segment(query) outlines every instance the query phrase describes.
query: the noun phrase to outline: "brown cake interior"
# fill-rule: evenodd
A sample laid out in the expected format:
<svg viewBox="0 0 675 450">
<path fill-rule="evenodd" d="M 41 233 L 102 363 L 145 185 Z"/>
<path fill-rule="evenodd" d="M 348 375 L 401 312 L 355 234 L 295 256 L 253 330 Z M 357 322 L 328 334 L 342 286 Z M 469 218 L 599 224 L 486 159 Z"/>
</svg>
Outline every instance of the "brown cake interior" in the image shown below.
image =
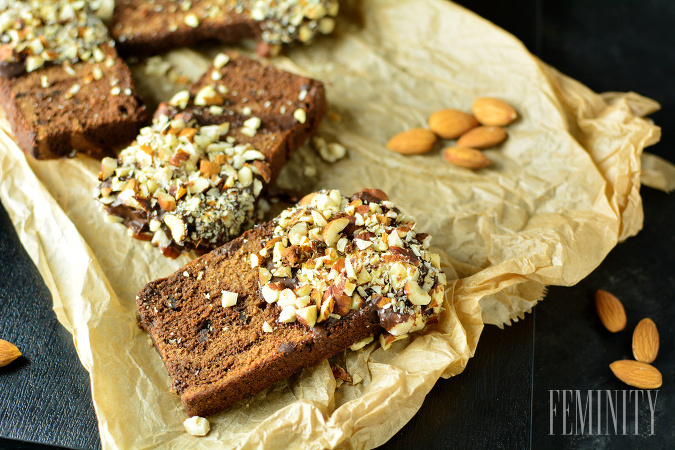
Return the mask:
<svg viewBox="0 0 675 450">
<path fill-rule="evenodd" d="M 148 115 L 134 89 L 130 72 L 121 58 L 111 57 L 108 68 L 105 61 L 97 63 L 87 62 L 72 65 L 73 74 L 66 71 L 62 65 L 48 65 L 38 70 L 11 78 L 0 78 L 0 100 L 6 113 L 19 147 L 34 157 L 40 159 L 58 158 L 70 155 L 74 149 L 101 158 L 133 140 L 139 129 L 148 119 Z M 103 76 L 99 79 L 93 76 L 97 72 Z"/>
<path fill-rule="evenodd" d="M 243 236 L 187 265 L 182 271 L 148 284 L 137 297 L 141 325 L 150 334 L 174 382 L 173 389 L 179 394 L 188 414 L 202 416 L 212 414 L 291 375 L 304 367 L 311 366 L 362 339 L 380 331 L 378 315 L 374 308 L 365 308 L 341 319 L 310 329 L 298 323 L 277 325 L 278 309 L 275 305 L 266 303 L 259 294 L 258 271 L 250 267 L 249 254 L 261 250 L 263 241 L 270 238 L 273 227 L 268 223 L 246 232 Z M 239 298 L 236 307 L 222 308 L 221 301 L 223 290 L 237 293 Z M 276 328 L 272 333 L 263 332 L 265 322 Z"/>
</svg>

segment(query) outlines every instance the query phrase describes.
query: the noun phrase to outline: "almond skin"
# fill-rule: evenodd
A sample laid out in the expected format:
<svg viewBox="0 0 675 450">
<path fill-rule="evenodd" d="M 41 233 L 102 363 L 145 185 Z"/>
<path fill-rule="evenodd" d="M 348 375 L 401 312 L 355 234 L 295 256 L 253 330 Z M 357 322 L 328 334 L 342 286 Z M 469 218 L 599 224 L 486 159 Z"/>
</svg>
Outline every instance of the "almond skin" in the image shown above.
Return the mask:
<svg viewBox="0 0 675 450">
<path fill-rule="evenodd" d="M 445 160 L 457 166 L 472 169 L 478 169 L 486 167 L 492 164 L 492 161 L 488 158 L 480 151 L 476 149 L 468 147 L 448 147 L 443 152 L 443 156 Z"/>
<path fill-rule="evenodd" d="M 462 135 L 457 142 L 457 145 L 461 147 L 469 147 L 479 149 L 489 148 L 497 145 L 505 141 L 508 136 L 505 130 L 496 126 L 479 126 Z"/>
<path fill-rule="evenodd" d="M 626 314 L 623 305 L 617 297 L 607 291 L 599 290 L 596 293 L 595 300 L 596 310 L 601 321 L 608 331 L 615 333 L 624 329 L 627 321 Z"/>
<path fill-rule="evenodd" d="M 662 386 L 662 374 L 654 367 L 644 362 L 629 360 L 619 360 L 610 364 L 610 368 L 616 377 L 628 385 L 642 389 L 656 389 Z"/>
<path fill-rule="evenodd" d="M 431 131 L 423 128 L 415 128 L 398 134 L 390 139 L 387 144 L 387 148 L 398 153 L 406 155 L 424 154 L 432 150 L 437 139 L 435 134 Z"/>
<path fill-rule="evenodd" d="M 435 133 L 438 137 L 445 139 L 455 139 L 479 125 L 478 121 L 471 115 L 461 111 L 452 109 L 446 109 L 435 112 L 431 115 L 428 122 L 430 130 Z"/>
<path fill-rule="evenodd" d="M 639 322 L 634 331 L 632 341 L 633 354 L 636 360 L 645 363 L 651 363 L 657 358 L 660 343 L 658 330 L 654 322 L 648 318 L 644 318 Z"/>
<path fill-rule="evenodd" d="M 492 98 L 478 98 L 473 102 L 472 111 L 475 117 L 482 125 L 491 126 L 505 126 L 510 124 L 517 118 L 517 114 L 514 108 L 508 104 L 500 100 Z"/>
<path fill-rule="evenodd" d="M 6 366 L 18 358 L 21 354 L 18 348 L 13 344 L 7 341 L 0 339 L 0 367 Z"/>
</svg>

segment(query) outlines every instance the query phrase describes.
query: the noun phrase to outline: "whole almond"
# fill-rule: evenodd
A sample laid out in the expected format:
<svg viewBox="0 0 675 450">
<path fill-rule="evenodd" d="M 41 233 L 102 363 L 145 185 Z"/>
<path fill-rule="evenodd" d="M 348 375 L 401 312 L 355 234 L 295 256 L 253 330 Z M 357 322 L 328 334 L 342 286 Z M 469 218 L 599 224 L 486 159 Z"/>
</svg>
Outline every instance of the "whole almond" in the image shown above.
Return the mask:
<svg viewBox="0 0 675 450">
<path fill-rule="evenodd" d="M 646 363 L 651 363 L 656 359 L 659 348 L 659 334 L 655 324 L 650 318 L 644 318 L 639 322 L 634 331 L 632 341 L 633 354 L 636 360 Z"/>
<path fill-rule="evenodd" d="M 506 131 L 499 127 L 495 126 L 479 126 L 462 135 L 457 142 L 457 145 L 461 147 L 470 147 L 480 149 L 490 148 L 501 143 L 507 139 L 507 135 Z"/>
<path fill-rule="evenodd" d="M 387 144 L 387 148 L 396 152 L 407 155 L 422 154 L 431 151 L 437 139 L 435 134 L 431 131 L 423 128 L 415 128 L 398 134 L 390 139 Z"/>
<path fill-rule="evenodd" d="M 464 134 L 479 125 L 478 121 L 470 114 L 458 110 L 450 109 L 446 109 L 435 112 L 431 115 L 428 122 L 430 130 L 441 138 L 448 139 L 454 139 Z"/>
<path fill-rule="evenodd" d="M 662 386 L 662 375 L 659 370 L 649 364 L 643 362 L 630 360 L 619 360 L 610 364 L 610 368 L 616 377 L 628 385 L 642 389 L 656 389 Z"/>
<path fill-rule="evenodd" d="M 476 149 L 467 147 L 448 147 L 443 152 L 443 156 L 445 160 L 457 166 L 472 169 L 478 169 L 486 167 L 492 164 L 492 161 L 488 158 L 480 151 Z"/>
<path fill-rule="evenodd" d="M 626 314 L 623 305 L 617 297 L 607 291 L 601 290 L 597 290 L 595 298 L 596 309 L 599 317 L 605 327 L 611 332 L 615 333 L 624 329 L 627 321 Z"/>
<path fill-rule="evenodd" d="M 6 366 L 18 358 L 21 354 L 18 348 L 13 344 L 7 341 L 0 339 L 0 367 Z"/>
<path fill-rule="evenodd" d="M 492 98 L 478 98 L 473 102 L 472 111 L 475 117 L 482 125 L 495 126 L 505 126 L 510 124 L 517 118 L 517 114 L 514 108 L 508 104 L 500 100 Z"/>
</svg>

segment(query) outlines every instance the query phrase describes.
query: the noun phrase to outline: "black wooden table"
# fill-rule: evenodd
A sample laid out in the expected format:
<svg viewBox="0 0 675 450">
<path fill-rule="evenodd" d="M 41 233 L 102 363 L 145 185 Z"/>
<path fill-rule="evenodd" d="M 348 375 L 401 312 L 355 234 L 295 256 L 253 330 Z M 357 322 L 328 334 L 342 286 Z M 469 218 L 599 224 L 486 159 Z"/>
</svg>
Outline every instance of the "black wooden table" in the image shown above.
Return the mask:
<svg viewBox="0 0 675 450">
<path fill-rule="evenodd" d="M 675 290 L 675 197 L 643 187 L 645 223 L 642 233 L 619 245 L 591 275 L 573 288 L 552 287 L 546 299 L 527 318 L 504 330 L 486 326 L 475 355 L 462 375 L 438 382 L 417 415 L 382 448 L 402 449 L 415 448 L 675 448 L 675 411 L 673 407 Z M 597 91 L 634 91 L 659 101 L 664 108 L 651 117 L 663 128 L 663 140 L 649 150 L 675 163 L 673 130 L 675 121 L 675 3 L 667 0 L 576 0 L 560 2 L 537 0 L 462 0 L 462 4 L 516 35 L 529 49 L 545 61 Z M 70 335 L 59 325 L 51 308 L 51 296 L 17 238 L 6 212 L 0 208 L 0 337 L 18 344 L 25 356 L 12 365 L 0 369 L 0 448 L 100 448 L 88 376 L 79 362 Z M 655 364 L 663 374 L 664 386 L 657 392 L 635 391 L 615 379 L 607 367 L 612 361 L 631 357 L 631 330 L 642 317 L 654 318 L 661 334 L 661 350 Z M 628 328 L 615 336 L 605 331 L 594 313 L 593 294 L 600 287 L 621 297 L 628 315 Z M 612 394 L 614 409 L 608 409 L 607 393 Z"/>
</svg>

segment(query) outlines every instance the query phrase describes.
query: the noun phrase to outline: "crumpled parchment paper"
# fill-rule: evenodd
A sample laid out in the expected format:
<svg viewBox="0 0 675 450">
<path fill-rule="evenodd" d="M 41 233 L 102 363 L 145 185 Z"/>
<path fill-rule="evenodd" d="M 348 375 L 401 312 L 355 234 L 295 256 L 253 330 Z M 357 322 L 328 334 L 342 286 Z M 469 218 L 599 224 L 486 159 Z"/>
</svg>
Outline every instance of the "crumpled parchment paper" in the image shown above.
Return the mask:
<svg viewBox="0 0 675 450">
<path fill-rule="evenodd" d="M 617 243 L 638 232 L 642 224 L 640 181 L 668 191 L 675 186 L 675 168 L 664 160 L 645 154 L 645 171 L 640 167 L 643 148 L 658 141 L 661 131 L 644 117 L 659 107 L 655 102 L 633 93 L 595 93 L 533 57 L 516 38 L 455 4 L 439 0 L 345 1 L 336 33 L 308 47 L 294 47 L 272 62 L 282 68 L 307 74 L 326 82 L 330 111 L 318 134 L 349 148 L 348 157 L 332 165 L 323 162 L 308 145 L 296 152 L 278 180 L 278 187 L 305 192 L 322 188 L 337 188 L 348 194 L 365 187 L 379 187 L 419 222 L 419 229 L 434 235 L 433 245 L 441 251 L 449 280 L 444 313 L 439 324 L 384 351 L 376 344 L 337 357 L 340 363 L 359 383 L 338 386 L 326 361 L 210 418 L 211 434 L 200 439 L 186 434 L 181 423 L 186 416 L 177 396 L 169 393 L 169 379 L 162 362 L 135 320 L 135 295 L 146 282 L 171 273 L 195 255 L 185 255 L 174 261 L 162 257 L 159 251 L 127 236 L 124 227 L 106 222 L 92 198 L 100 163 L 81 155 L 71 160 L 37 161 L 26 158 L 13 142 L 5 124 L 0 136 L 0 197 L 22 242 L 52 292 L 57 318 L 73 335 L 80 359 L 91 375 L 92 393 L 104 448 L 340 447 L 371 448 L 385 442 L 413 416 L 438 378 L 460 374 L 475 350 L 484 322 L 502 326 L 525 315 L 545 294 L 545 285 L 572 285 L 588 275 Z M 469 111 L 474 97 L 491 96 L 506 100 L 518 110 L 520 119 L 508 127 L 509 139 L 498 148 L 485 151 L 496 165 L 476 172 L 451 166 L 440 157 L 440 147 L 427 155 L 407 157 L 389 152 L 384 145 L 394 133 L 425 124 L 429 114 L 445 107 Z M 172 51 L 163 60 L 192 78 L 198 76 L 219 47 Z M 140 83 L 150 88 L 150 102 L 166 99 L 169 79 Z M 316 175 L 306 176 L 306 166 L 317 168 Z M 145 72 L 142 64 L 133 70 L 141 78 Z"/>
</svg>

